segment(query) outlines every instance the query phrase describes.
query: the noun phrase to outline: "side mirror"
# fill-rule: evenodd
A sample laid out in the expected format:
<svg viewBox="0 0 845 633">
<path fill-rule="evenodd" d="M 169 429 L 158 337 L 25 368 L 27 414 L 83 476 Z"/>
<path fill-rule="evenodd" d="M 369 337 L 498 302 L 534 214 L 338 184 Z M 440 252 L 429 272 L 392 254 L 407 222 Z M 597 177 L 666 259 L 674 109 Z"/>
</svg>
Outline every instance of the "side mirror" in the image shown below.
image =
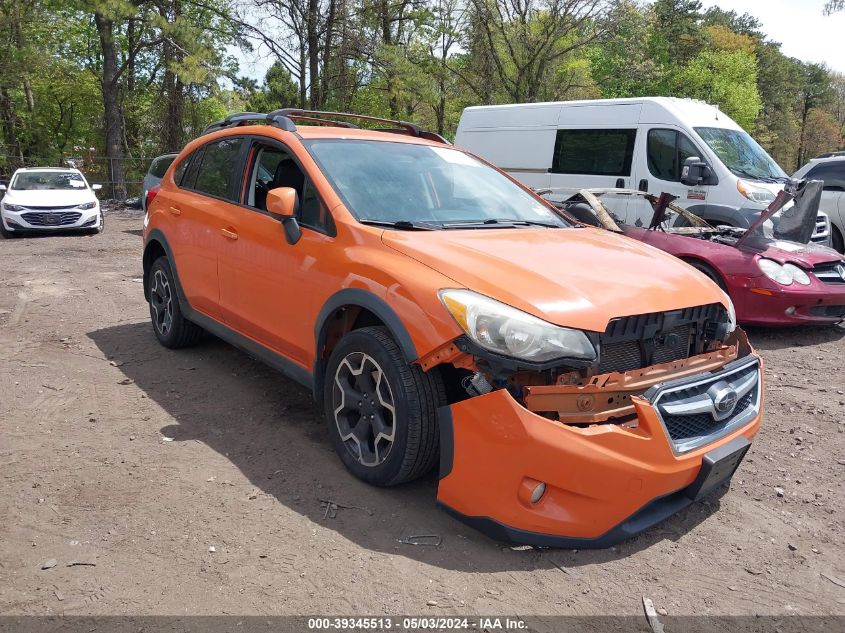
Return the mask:
<svg viewBox="0 0 845 633">
<path fill-rule="evenodd" d="M 697 156 L 692 156 L 687 158 L 684 162 L 681 174 L 681 183 L 688 186 L 695 186 L 701 184 L 710 178 L 711 174 L 710 167 Z"/>
<path fill-rule="evenodd" d="M 293 188 L 289 187 L 278 187 L 268 191 L 266 199 L 266 207 L 267 211 L 276 214 L 280 217 L 288 243 L 292 245 L 297 243 L 301 237 L 301 230 L 295 217 L 298 209 L 299 204 L 297 191 Z"/>
<path fill-rule="evenodd" d="M 8 189 L 7 188 L 5 184 L 0 184 L 0 192 L 4 192 Z"/>
<path fill-rule="evenodd" d="M 91 187 L 92 190 L 97 191 L 102 189 L 102 185 L 100 184 L 95 184 L 91 185 Z"/>
</svg>

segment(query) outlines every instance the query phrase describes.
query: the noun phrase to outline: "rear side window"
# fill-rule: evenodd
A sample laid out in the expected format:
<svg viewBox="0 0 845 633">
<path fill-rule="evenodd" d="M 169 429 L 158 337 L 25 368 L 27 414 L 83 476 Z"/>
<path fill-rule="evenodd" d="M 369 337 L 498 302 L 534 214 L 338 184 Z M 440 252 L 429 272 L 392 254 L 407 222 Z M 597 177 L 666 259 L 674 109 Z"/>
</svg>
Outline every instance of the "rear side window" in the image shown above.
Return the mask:
<svg viewBox="0 0 845 633">
<path fill-rule="evenodd" d="M 649 171 L 654 177 L 664 181 L 679 182 L 684 161 L 689 157 L 700 155 L 696 148 L 685 135 L 674 130 L 664 129 L 653 129 L 648 132 L 647 145 L 647 159 Z"/>
<path fill-rule="evenodd" d="M 187 170 L 188 166 L 191 161 L 193 154 L 192 154 L 179 163 L 174 171 L 174 180 L 178 186 L 181 186 L 185 174 Z"/>
<path fill-rule="evenodd" d="M 154 159 L 150 167 L 149 172 L 150 175 L 157 178 L 163 178 L 164 175 L 167 169 L 173 161 L 175 157 L 173 156 L 162 156 Z"/>
<path fill-rule="evenodd" d="M 557 131 L 552 167 L 551 173 L 617 176 L 630 176 L 631 166 L 636 134 L 636 129 L 572 129 Z"/>
<path fill-rule="evenodd" d="M 226 138 L 221 140 L 207 144 L 200 160 L 193 159 L 192 163 L 199 162 L 193 189 L 200 192 L 213 196 L 237 201 L 237 194 L 232 191 L 235 178 L 235 169 L 239 160 L 243 141 L 242 138 Z"/>
<path fill-rule="evenodd" d="M 819 164 L 810 169 L 804 178 L 808 180 L 823 180 L 825 190 L 841 191 L 845 191 L 845 160 L 838 161 Z"/>
</svg>

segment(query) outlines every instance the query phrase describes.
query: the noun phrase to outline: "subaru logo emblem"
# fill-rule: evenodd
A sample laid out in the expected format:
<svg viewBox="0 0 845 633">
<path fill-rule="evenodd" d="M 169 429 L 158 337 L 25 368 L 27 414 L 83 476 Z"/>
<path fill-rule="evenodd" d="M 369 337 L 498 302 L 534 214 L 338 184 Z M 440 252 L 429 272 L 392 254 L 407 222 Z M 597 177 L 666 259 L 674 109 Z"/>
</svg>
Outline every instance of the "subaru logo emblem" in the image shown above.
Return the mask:
<svg viewBox="0 0 845 633">
<path fill-rule="evenodd" d="M 721 380 L 710 387 L 707 392 L 712 402 L 712 416 L 715 421 L 720 421 L 725 419 L 733 413 L 739 399 L 737 391 L 730 386 L 726 381 Z"/>
</svg>

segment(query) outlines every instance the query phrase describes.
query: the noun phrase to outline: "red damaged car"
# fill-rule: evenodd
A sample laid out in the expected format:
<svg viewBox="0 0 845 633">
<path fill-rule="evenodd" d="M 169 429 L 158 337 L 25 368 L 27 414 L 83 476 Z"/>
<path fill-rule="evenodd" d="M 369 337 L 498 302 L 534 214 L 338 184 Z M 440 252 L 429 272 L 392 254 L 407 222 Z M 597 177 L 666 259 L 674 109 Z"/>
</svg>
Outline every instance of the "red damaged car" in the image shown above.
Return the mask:
<svg viewBox="0 0 845 633">
<path fill-rule="evenodd" d="M 641 192 L 628 190 L 583 190 L 556 205 L 582 222 L 618 232 L 677 256 L 707 275 L 729 294 L 734 304 L 738 322 L 750 325 L 836 324 L 845 320 L 845 256 L 830 248 L 810 242 L 817 212 L 820 187 L 816 182 L 800 182 L 781 192 L 755 223 L 747 229 L 711 225 L 672 202 L 675 197 L 665 193 L 658 197 Z M 655 211 L 649 227 L 627 226 L 614 217 L 598 199 L 606 195 L 639 196 L 646 198 Z"/>
</svg>

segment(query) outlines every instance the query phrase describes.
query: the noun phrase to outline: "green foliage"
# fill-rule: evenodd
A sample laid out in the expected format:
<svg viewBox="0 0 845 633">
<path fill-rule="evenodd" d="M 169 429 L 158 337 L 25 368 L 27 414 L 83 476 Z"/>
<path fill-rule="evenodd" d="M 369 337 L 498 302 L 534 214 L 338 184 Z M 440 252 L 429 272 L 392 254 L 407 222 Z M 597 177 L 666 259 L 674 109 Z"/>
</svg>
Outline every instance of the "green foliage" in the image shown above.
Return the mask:
<svg viewBox="0 0 845 633">
<path fill-rule="evenodd" d="M 145 163 L 139 159 L 179 148 L 212 121 L 238 110 L 262 111 L 307 105 L 413 120 L 449 136 L 454 130 L 464 107 L 486 103 L 668 95 L 701 99 L 715 104 L 753 134 L 788 172 L 814 152 L 841 147 L 845 116 L 845 79 L 827 68 L 785 57 L 777 43 L 768 41 L 757 17 L 715 7 L 704 10 L 699 0 L 523 0 L 518 4 L 493 0 L 193 0 L 0 0 L 0 173 L 25 161 L 43 165 L 90 152 L 126 156 L 126 179 L 133 181 Z M 262 82 L 240 76 L 229 49 L 254 46 L 276 57 Z M 116 45 L 114 75 L 107 81 L 103 34 Z M 106 137 L 107 121 L 118 122 L 117 147 L 110 147 Z"/>
<path fill-rule="evenodd" d="M 756 60 L 753 54 L 742 51 L 719 51 L 707 50 L 702 52 L 687 64 L 673 72 L 670 79 L 674 95 L 699 99 L 719 105 L 722 110 L 744 128 L 750 129 L 763 105 L 757 88 L 757 77 Z"/>
</svg>

